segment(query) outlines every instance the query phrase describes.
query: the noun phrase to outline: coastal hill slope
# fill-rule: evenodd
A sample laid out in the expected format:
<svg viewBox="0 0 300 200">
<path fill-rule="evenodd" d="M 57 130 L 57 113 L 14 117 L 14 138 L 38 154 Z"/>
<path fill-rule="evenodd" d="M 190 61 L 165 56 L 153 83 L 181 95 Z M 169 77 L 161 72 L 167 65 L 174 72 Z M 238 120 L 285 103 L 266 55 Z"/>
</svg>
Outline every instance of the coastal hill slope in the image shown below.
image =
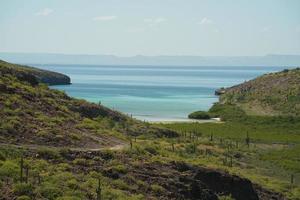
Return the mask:
<svg viewBox="0 0 300 200">
<path fill-rule="evenodd" d="M 297 69 L 285 70 L 279 72 L 263 75 L 257 78 L 235 86 L 217 91 L 220 95 L 219 104 L 226 104 L 235 105 L 242 109 L 246 114 L 251 115 L 274 116 L 282 115 L 283 116 L 300 116 L 300 68 L 295 68 Z"/>
<path fill-rule="evenodd" d="M 70 77 L 60 73 L 44 70 L 39 69 L 23 65 L 18 65 L 9 63 L 2 60 L 0 60 L 1 72 L 3 74 L 11 74 L 20 78 L 23 77 L 24 81 L 26 78 L 28 82 L 28 80 L 35 81 L 46 84 L 51 85 L 70 84 L 71 82 Z"/>
<path fill-rule="evenodd" d="M 67 85 L 69 78 L 60 74 L 28 67 L 22 66 L 1 61 L 0 66 L 0 143 L 23 145 L 35 145 L 97 149 L 102 147 L 119 145 L 124 143 L 125 136 L 134 136 L 143 133 L 149 133 L 156 136 L 177 134 L 166 129 L 153 127 L 133 119 L 121 113 L 109 109 L 101 105 L 91 103 L 69 97 L 64 92 L 48 88 L 47 84 L 60 84 L 64 82 L 59 80 L 65 80 Z"/>
</svg>

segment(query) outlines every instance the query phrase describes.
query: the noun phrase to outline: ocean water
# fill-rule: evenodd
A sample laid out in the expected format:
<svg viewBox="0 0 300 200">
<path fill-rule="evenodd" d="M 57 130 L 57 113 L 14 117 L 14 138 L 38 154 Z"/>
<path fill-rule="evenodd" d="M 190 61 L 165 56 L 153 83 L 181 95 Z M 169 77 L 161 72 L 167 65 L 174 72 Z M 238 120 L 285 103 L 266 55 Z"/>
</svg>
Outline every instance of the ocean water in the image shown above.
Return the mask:
<svg viewBox="0 0 300 200">
<path fill-rule="evenodd" d="M 56 89 L 63 90 L 69 95 L 78 98 L 85 99 L 92 102 L 100 102 L 104 105 L 131 115 L 136 118 L 149 121 L 182 121 L 187 120 L 187 115 L 193 111 L 202 110 L 207 110 L 211 107 L 213 103 L 218 101 L 218 97 L 214 95 L 215 90 L 221 87 L 227 87 L 235 85 L 269 72 L 280 71 L 285 67 L 199 67 L 177 66 L 106 66 L 84 65 L 33 65 L 40 68 L 63 73 L 71 77 L 72 85 L 51 86 Z"/>
</svg>

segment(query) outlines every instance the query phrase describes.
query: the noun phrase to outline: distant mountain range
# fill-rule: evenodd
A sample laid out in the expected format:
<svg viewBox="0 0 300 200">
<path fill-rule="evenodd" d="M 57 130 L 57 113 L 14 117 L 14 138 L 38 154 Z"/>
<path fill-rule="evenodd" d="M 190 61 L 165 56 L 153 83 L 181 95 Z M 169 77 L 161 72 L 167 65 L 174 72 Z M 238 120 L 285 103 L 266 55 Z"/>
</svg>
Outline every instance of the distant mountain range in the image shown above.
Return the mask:
<svg viewBox="0 0 300 200">
<path fill-rule="evenodd" d="M 141 55 L 129 57 L 120 57 L 112 55 L 88 55 L 62 54 L 40 53 L 8 53 L 0 52 L 0 59 L 15 63 L 24 64 L 78 64 L 101 65 L 144 65 L 183 66 L 285 66 L 289 67 L 294 66 L 300 66 L 300 55 L 277 55 L 255 56 L 236 56 L 232 57 L 220 56 L 143 56 Z"/>
</svg>

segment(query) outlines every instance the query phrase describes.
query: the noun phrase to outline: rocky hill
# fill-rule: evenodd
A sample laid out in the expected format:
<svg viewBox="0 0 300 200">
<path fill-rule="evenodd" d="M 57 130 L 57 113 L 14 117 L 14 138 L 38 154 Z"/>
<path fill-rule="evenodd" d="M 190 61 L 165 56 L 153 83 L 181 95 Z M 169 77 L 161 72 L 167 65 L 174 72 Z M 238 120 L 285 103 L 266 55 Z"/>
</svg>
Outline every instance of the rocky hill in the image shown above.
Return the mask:
<svg viewBox="0 0 300 200">
<path fill-rule="evenodd" d="M 17 77 L 22 80 L 26 80 L 32 83 L 33 84 L 40 83 L 44 83 L 49 85 L 53 85 L 70 84 L 71 82 L 70 77 L 60 73 L 44 70 L 39 69 L 23 65 L 19 65 L 10 63 L 0 60 L 1 74 L 10 74 Z"/>
<path fill-rule="evenodd" d="M 236 105 L 239 107 L 249 115 L 253 115 L 274 116 L 278 115 L 291 116 L 300 116 L 300 68 L 290 70 L 286 70 L 279 72 L 267 74 L 241 84 L 228 88 L 220 90 L 216 93 L 220 95 L 219 104 L 227 104 Z"/>
<path fill-rule="evenodd" d="M 129 135 L 133 136 L 145 133 L 153 134 L 157 136 L 166 135 L 171 135 L 177 133 L 164 129 L 154 127 L 130 118 L 118 112 L 109 109 L 103 106 L 72 98 L 68 96 L 63 92 L 57 90 L 49 89 L 47 85 L 41 83 L 55 84 L 70 83 L 69 78 L 60 74 L 29 67 L 12 64 L 2 61 L 0 61 L 0 143 L 24 145 L 35 145 L 97 149 L 107 146 L 113 146 L 123 144 L 125 137 Z"/>
<path fill-rule="evenodd" d="M 192 133 L 189 138 L 161 126 L 156 126 L 135 120 L 121 113 L 109 109 L 103 106 L 72 98 L 60 91 L 51 89 L 36 74 L 39 70 L 32 68 L 28 72 L 21 66 L 4 63 L 0 68 L 0 199 L 7 200 L 15 199 L 19 200 L 38 199 L 60 200 L 75 199 L 104 199 L 127 200 L 157 199 L 222 200 L 226 199 L 247 200 L 284 200 L 283 196 L 279 193 L 265 189 L 247 179 L 223 171 L 201 167 L 193 160 L 215 160 L 217 153 L 207 149 L 204 156 L 203 146 L 198 143 L 202 140 L 197 136 L 197 143 L 192 140 Z M 202 138 L 207 148 L 207 138 Z"/>
</svg>

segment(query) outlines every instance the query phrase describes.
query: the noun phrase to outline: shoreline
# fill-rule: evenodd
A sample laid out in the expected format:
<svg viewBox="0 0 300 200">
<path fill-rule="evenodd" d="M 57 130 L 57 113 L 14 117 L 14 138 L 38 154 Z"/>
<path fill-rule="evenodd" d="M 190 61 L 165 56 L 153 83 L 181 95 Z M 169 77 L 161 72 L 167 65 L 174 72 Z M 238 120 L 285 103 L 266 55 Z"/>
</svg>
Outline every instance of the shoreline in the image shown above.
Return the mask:
<svg viewBox="0 0 300 200">
<path fill-rule="evenodd" d="M 198 119 L 180 118 L 151 118 L 139 117 L 133 116 L 133 118 L 134 118 L 141 121 L 147 122 L 153 124 L 165 124 L 182 123 L 221 123 L 221 122 L 220 118 L 202 119 Z"/>
</svg>

